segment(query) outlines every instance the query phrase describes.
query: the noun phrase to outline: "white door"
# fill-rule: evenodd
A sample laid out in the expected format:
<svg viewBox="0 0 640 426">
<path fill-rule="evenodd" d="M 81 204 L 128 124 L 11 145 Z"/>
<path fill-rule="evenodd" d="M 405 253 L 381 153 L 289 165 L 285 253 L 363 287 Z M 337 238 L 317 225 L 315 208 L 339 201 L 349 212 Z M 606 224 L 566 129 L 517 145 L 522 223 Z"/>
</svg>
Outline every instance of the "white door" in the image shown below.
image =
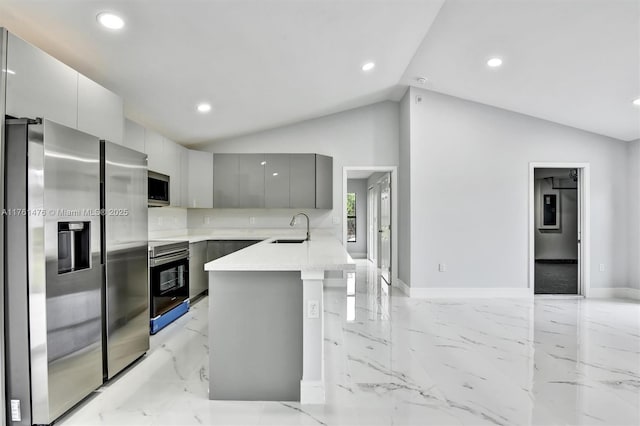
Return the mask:
<svg viewBox="0 0 640 426">
<path fill-rule="evenodd" d="M 379 183 L 380 193 L 380 223 L 378 232 L 379 234 L 379 251 L 381 274 L 383 279 L 389 284 L 391 284 L 391 199 L 390 176 L 388 173 Z"/>
</svg>

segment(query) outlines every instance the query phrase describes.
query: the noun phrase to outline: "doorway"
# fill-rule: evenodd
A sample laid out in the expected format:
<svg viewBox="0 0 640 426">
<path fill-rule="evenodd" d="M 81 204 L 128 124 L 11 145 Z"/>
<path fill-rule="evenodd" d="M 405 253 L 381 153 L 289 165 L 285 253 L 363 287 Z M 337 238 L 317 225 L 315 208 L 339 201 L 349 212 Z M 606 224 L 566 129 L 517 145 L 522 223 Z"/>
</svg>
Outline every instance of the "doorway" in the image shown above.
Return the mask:
<svg viewBox="0 0 640 426">
<path fill-rule="evenodd" d="M 397 201 L 393 195 L 397 190 L 397 167 L 377 167 L 345 167 L 343 173 L 343 198 L 344 202 L 343 215 L 343 243 L 352 257 L 368 259 L 376 268 L 381 276 L 388 285 L 394 283 L 397 276 L 397 239 L 395 231 L 397 224 L 396 220 Z"/>
<path fill-rule="evenodd" d="M 587 229 L 588 213 L 588 164 L 569 164 L 539 163 L 530 165 L 530 263 L 529 286 L 535 295 L 586 295 L 588 288 L 588 271 L 586 267 L 588 239 Z"/>
</svg>

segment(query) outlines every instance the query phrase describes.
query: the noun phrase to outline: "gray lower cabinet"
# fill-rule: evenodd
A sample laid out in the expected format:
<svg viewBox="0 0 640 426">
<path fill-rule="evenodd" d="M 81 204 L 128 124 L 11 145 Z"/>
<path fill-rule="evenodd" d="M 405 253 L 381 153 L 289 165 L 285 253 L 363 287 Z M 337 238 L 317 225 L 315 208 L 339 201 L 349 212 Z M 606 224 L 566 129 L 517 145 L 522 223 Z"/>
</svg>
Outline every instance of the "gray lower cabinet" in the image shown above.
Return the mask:
<svg viewBox="0 0 640 426">
<path fill-rule="evenodd" d="M 265 208 L 265 154 L 244 154 L 238 156 L 238 208 Z"/>
<path fill-rule="evenodd" d="M 206 257 L 206 263 L 247 247 L 262 241 L 260 240 L 207 240 Z"/>
<path fill-rule="evenodd" d="M 290 154 L 267 154 L 265 157 L 265 168 L 264 172 L 265 186 L 265 208 L 290 208 Z"/>
<path fill-rule="evenodd" d="M 208 275 L 204 268 L 207 256 L 207 240 L 195 243 L 189 243 L 189 296 L 191 300 L 207 290 L 208 286 Z"/>
<path fill-rule="evenodd" d="M 238 192 L 239 188 L 239 177 L 238 173 L 239 159 L 240 154 L 213 154 L 213 208 L 239 208 Z"/>
<path fill-rule="evenodd" d="M 316 183 L 315 178 L 316 170 L 316 163 L 315 154 L 290 154 L 290 192 L 289 196 L 290 200 L 289 208 L 315 208 L 315 189 Z"/>
<path fill-rule="evenodd" d="M 315 206 L 318 209 L 333 209 L 333 161 L 332 157 L 316 154 L 315 156 L 316 164 L 315 171 L 316 175 L 315 180 L 315 197 L 316 195 Z"/>
</svg>

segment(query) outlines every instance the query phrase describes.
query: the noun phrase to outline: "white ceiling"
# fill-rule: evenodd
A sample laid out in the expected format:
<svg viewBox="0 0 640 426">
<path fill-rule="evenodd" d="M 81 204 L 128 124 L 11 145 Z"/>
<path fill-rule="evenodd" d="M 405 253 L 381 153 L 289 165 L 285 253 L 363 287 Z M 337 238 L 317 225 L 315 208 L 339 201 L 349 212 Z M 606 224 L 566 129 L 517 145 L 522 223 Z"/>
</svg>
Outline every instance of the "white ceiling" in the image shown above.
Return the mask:
<svg viewBox="0 0 640 426">
<path fill-rule="evenodd" d="M 417 76 L 427 77 L 429 81 L 424 88 L 507 109 L 624 140 L 640 139 L 640 109 L 631 103 L 640 96 L 640 0 L 447 0 L 406 72 L 402 82 L 418 86 L 414 81 Z M 486 67 L 486 60 L 493 55 L 503 57 L 503 67 L 495 70 Z"/>
<path fill-rule="evenodd" d="M 640 138 L 640 109 L 630 103 L 640 96 L 640 0 L 445 0 L 402 0 L 131 0 L 127 1 L 39 0 L 0 0 L 0 24 L 124 97 L 127 116 L 181 143 L 193 144 L 287 124 L 388 99 L 398 100 L 418 75 L 430 78 L 427 84 L 420 87 L 500 107 L 625 140 Z M 95 14 L 106 9 L 123 15 L 127 26 L 119 33 L 105 31 L 96 24 Z M 491 54 L 504 57 L 504 67 L 489 71 L 484 63 Z M 214 110 L 206 116 L 195 112 L 195 105 L 201 101 L 211 101 Z M 378 64 L 372 73 L 364 73 L 359 67 L 370 59 Z"/>
<path fill-rule="evenodd" d="M 0 0 L 0 24 L 125 98 L 125 114 L 132 119 L 157 130 L 176 141 L 190 144 L 277 126 L 373 103 L 397 96 L 397 85 L 444 0 L 199 0 L 62 1 Z M 117 12 L 127 21 L 124 30 L 118 33 L 106 31 L 96 24 L 96 14 L 105 10 Z M 197 114 L 196 103 L 209 100 L 214 110 L 208 115 Z M 360 67 L 372 59 L 377 65 L 374 72 L 365 74 Z"/>
</svg>

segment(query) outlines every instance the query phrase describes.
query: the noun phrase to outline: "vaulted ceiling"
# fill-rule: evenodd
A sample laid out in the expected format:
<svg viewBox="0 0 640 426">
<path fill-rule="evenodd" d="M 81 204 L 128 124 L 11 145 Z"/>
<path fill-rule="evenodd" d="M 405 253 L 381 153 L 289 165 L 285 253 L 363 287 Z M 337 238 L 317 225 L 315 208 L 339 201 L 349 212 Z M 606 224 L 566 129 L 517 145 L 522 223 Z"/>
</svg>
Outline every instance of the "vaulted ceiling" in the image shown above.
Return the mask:
<svg viewBox="0 0 640 426">
<path fill-rule="evenodd" d="M 640 3 L 636 0 L 193 0 L 66 1 L 0 0 L 0 24 L 125 98 L 125 115 L 184 144 L 214 140 L 291 123 L 388 99 L 398 100 L 410 84 L 500 107 L 625 140 L 640 138 L 640 108 L 631 104 L 640 94 Z M 98 25 L 95 16 L 102 11 L 117 12 L 127 23 L 122 31 L 108 31 Z M 485 61 L 494 55 L 503 58 L 503 67 L 489 70 Z M 196 104 L 209 101 L 214 109 L 208 114 L 197 113 Z M 365 62 L 375 61 L 376 67 L 367 73 L 360 68 Z M 423 85 L 416 82 L 418 76 L 428 79 Z"/>
</svg>

